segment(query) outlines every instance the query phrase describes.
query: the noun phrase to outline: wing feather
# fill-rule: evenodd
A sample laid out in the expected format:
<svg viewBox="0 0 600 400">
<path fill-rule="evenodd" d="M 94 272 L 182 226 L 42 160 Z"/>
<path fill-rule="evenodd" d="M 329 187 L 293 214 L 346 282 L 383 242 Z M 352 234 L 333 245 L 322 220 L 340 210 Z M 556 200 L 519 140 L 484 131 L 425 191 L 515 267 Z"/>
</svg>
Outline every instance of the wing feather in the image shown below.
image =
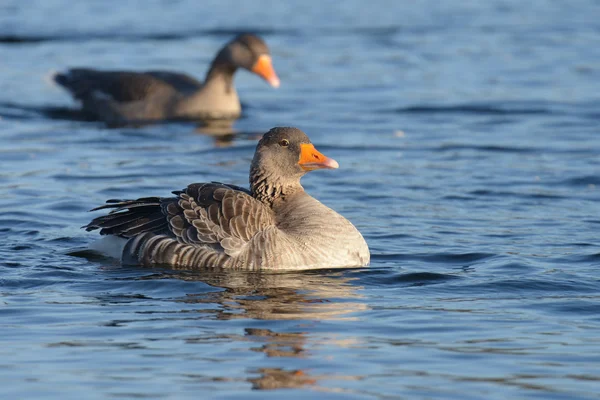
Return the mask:
<svg viewBox="0 0 600 400">
<path fill-rule="evenodd" d="M 197 241 L 201 243 L 219 244 L 228 255 L 234 255 L 240 252 L 248 241 L 252 239 L 256 233 L 264 229 L 275 225 L 274 218 L 271 211 L 267 206 L 250 196 L 247 191 L 236 186 L 214 182 L 205 184 L 194 184 L 179 193 L 179 199 L 178 206 L 182 209 L 182 214 L 187 223 L 195 229 Z"/>
<path fill-rule="evenodd" d="M 82 99 L 95 94 L 100 93 L 118 102 L 130 102 L 146 100 L 150 97 L 160 93 L 162 94 L 171 93 L 177 90 L 178 85 L 171 84 L 168 80 L 162 79 L 157 75 L 141 72 L 119 71 L 104 71 L 92 69 L 78 68 L 70 69 L 66 74 L 58 74 L 54 79 L 60 84 L 68 89 L 72 93 L 75 98 Z"/>
<path fill-rule="evenodd" d="M 108 214 L 95 218 L 88 224 L 84 228 L 88 231 L 100 229 L 100 234 L 105 235 L 115 235 L 129 238 L 145 232 L 150 232 L 163 234 L 168 233 L 168 221 L 164 214 L 163 209 L 174 199 L 163 199 L 156 197 L 149 197 L 135 200 L 118 200 L 114 199 L 108 200 L 106 204 L 93 209 L 92 211 L 108 209 L 112 209 Z"/>
<path fill-rule="evenodd" d="M 214 182 L 193 184 L 181 191 L 172 192 L 178 197 L 168 198 L 148 197 L 135 200 L 110 200 L 104 205 L 93 210 L 111 209 L 109 214 L 96 218 L 85 227 L 87 230 L 100 229 L 101 234 L 113 234 L 128 238 L 147 233 L 170 236 L 180 243 L 219 250 L 230 256 L 235 256 L 243 250 L 247 243 L 255 238 L 260 241 L 266 231 L 276 230 L 275 221 L 271 209 L 251 196 L 247 190 L 234 186 Z"/>
</svg>

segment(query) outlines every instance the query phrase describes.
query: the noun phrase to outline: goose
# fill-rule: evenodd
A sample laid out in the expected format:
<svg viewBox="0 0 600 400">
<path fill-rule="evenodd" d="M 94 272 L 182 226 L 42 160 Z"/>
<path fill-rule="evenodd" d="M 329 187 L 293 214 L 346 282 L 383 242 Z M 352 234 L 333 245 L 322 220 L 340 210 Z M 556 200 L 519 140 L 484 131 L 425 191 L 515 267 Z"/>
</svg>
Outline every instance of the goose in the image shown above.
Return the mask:
<svg viewBox="0 0 600 400">
<path fill-rule="evenodd" d="M 338 169 L 338 162 L 318 152 L 306 134 L 299 129 L 290 127 L 276 127 L 265 133 L 257 145 L 250 169 L 250 188 L 246 189 L 235 185 L 215 182 L 191 184 L 182 190 L 172 192 L 173 197 L 147 197 L 134 200 L 111 200 L 91 211 L 110 209 L 109 213 L 94 219 L 84 227 L 88 231 L 99 229 L 110 243 L 99 241 L 92 249 L 121 259 L 122 264 L 149 266 L 167 266 L 177 269 L 197 269 L 213 267 L 254 270 L 294 270 L 367 266 L 370 260 L 369 248 L 363 237 L 351 222 L 304 191 L 300 181 L 307 172 L 320 169 Z"/>
<path fill-rule="evenodd" d="M 241 115 L 241 105 L 233 83 L 233 76 L 238 68 L 243 68 L 260 76 L 275 88 L 279 87 L 280 81 L 273 67 L 269 50 L 265 42 L 257 36 L 250 34 L 242 34 L 229 42 L 217 53 L 206 75 L 204 83 L 186 74 L 166 71 L 149 71 L 143 72 L 121 71 L 107 71 L 83 68 L 76 68 L 54 75 L 54 81 L 69 91 L 76 100 L 80 100 L 84 113 L 95 119 L 116 125 L 163 120 L 196 120 L 208 123 L 231 122 Z"/>
</svg>

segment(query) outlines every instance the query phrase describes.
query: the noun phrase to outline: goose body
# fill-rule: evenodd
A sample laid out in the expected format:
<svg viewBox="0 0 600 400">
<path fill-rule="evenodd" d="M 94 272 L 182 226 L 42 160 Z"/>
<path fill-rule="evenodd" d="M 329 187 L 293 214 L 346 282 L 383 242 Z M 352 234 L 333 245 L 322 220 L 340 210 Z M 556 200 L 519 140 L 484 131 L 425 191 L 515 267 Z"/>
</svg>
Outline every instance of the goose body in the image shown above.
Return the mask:
<svg viewBox="0 0 600 400">
<path fill-rule="evenodd" d="M 112 200 L 97 209 L 113 209 L 109 214 L 95 219 L 86 226 L 87 230 L 100 229 L 101 234 L 119 237 L 123 248 L 121 255 L 123 263 L 150 266 L 166 265 L 182 269 L 214 267 L 238 269 L 305 269 L 366 266 L 369 262 L 370 256 L 368 247 L 359 231 L 345 218 L 306 193 L 300 184 L 300 177 L 310 170 L 324 168 L 337 168 L 337 162 L 324 156 L 316 150 L 302 131 L 294 128 L 274 128 L 263 136 L 257 147 L 250 174 L 250 191 L 237 186 L 213 182 L 190 184 L 185 190 L 173 192 L 175 196 L 166 198 L 152 197 L 133 200 Z"/>
<path fill-rule="evenodd" d="M 273 68 L 268 48 L 263 40 L 254 35 L 246 34 L 239 36 L 224 46 L 215 57 L 206 75 L 204 83 L 186 74 L 167 71 L 147 71 L 143 72 L 123 71 L 104 71 L 95 69 L 75 68 L 55 75 L 54 80 L 70 92 L 76 100 L 81 101 L 83 111 L 91 117 L 112 124 L 120 124 L 178 119 L 197 120 L 207 122 L 236 120 L 241 115 L 241 105 L 233 83 L 233 76 L 238 68 L 247 69 L 262 77 L 275 87 L 279 87 L 279 80 Z"/>
</svg>

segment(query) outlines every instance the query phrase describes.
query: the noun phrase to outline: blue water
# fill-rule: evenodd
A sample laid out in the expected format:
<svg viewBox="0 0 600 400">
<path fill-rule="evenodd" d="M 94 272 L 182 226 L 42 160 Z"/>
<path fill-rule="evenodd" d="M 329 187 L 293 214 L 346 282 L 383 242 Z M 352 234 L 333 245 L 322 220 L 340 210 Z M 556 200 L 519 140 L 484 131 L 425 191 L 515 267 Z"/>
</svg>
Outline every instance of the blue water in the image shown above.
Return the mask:
<svg viewBox="0 0 600 400">
<path fill-rule="evenodd" d="M 273 398 L 390 399 L 600 399 L 600 50 L 600 4 L 596 1 L 376 1 L 196 1 L 92 2 L 3 0 L 0 11 L 0 397 L 8 399 L 92 399 Z M 190 272 L 124 267 L 108 261 L 71 256 L 97 237 L 78 228 L 98 214 L 86 212 L 106 199 L 164 195 L 193 182 L 215 180 L 245 185 L 256 138 L 277 124 L 302 127 L 321 151 L 340 162 L 340 170 L 311 172 L 303 181 L 308 192 L 349 218 L 363 233 L 372 251 L 372 264 L 366 269 L 280 274 L 200 271 Z M 235 79 L 245 107 L 244 117 L 234 125 L 235 135 L 215 136 L 185 123 L 114 129 L 54 111 L 75 106 L 67 94 L 49 82 L 50 73 L 71 66 L 134 69 L 174 69 L 202 77 L 216 50 L 240 30 L 259 32 L 270 45 L 282 85 L 277 91 L 244 70 Z"/>
</svg>

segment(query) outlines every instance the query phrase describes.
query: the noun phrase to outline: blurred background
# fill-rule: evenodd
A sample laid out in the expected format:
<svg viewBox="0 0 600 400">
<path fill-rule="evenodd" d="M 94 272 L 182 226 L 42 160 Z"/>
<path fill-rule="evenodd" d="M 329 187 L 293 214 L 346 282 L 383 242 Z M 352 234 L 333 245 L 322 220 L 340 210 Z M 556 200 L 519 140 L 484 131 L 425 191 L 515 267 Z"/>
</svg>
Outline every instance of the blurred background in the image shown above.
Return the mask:
<svg viewBox="0 0 600 400">
<path fill-rule="evenodd" d="M 274 396 L 336 398 L 504 399 L 509 398 L 594 399 L 600 388 L 599 360 L 600 296 L 598 232 L 600 221 L 600 3 L 594 0 L 556 1 L 310 1 L 119 1 L 3 0 L 0 4 L 0 376 L 0 394 L 7 398 L 195 398 L 201 395 L 230 399 Z M 259 135 L 277 125 L 297 126 L 307 133 L 320 151 L 340 162 L 340 170 L 310 173 L 302 182 L 308 192 L 352 221 L 365 236 L 373 254 L 369 269 L 279 274 L 207 271 L 189 272 L 122 267 L 115 263 L 72 256 L 98 236 L 79 229 L 94 215 L 86 212 L 108 199 L 166 195 L 191 183 L 215 180 L 246 186 L 250 161 Z M 276 90 L 246 70 L 236 73 L 235 83 L 245 110 L 227 137 L 214 137 L 188 122 L 110 129 L 100 122 L 80 121 L 67 111 L 78 107 L 66 92 L 50 81 L 53 73 L 72 67 L 136 70 L 162 69 L 185 72 L 202 80 L 212 59 L 221 46 L 240 32 L 255 32 L 268 43 L 282 86 Z"/>
</svg>

